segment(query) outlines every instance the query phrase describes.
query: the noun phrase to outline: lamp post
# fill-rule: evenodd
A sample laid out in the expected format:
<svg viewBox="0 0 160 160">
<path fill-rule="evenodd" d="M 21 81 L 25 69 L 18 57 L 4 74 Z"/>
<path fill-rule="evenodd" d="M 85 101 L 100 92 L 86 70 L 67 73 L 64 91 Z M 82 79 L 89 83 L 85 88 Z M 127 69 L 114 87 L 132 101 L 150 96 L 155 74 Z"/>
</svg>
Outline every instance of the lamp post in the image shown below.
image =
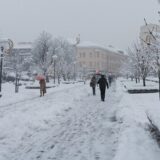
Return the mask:
<svg viewBox="0 0 160 160">
<path fill-rule="evenodd" d="M 84 83 L 85 85 L 86 73 L 86 65 L 83 65 L 83 75 Z"/>
<path fill-rule="evenodd" d="M 18 67 L 20 59 L 19 61 L 19 59 L 20 53 L 16 53 L 15 56 L 16 61 L 15 70 L 15 93 L 18 93 L 19 89 L 19 74 L 18 73 L 19 67 Z"/>
<path fill-rule="evenodd" d="M 74 66 L 74 81 L 76 81 L 76 61 L 73 62 Z"/>
<path fill-rule="evenodd" d="M 53 55 L 52 58 L 53 58 L 54 68 L 54 85 L 55 83 L 55 74 L 56 70 L 55 69 L 56 67 L 56 63 L 57 55 Z"/>
<path fill-rule="evenodd" d="M 18 93 L 19 87 L 19 76 L 17 72 L 17 68 L 16 70 L 16 74 L 15 81 L 15 93 Z"/>
</svg>

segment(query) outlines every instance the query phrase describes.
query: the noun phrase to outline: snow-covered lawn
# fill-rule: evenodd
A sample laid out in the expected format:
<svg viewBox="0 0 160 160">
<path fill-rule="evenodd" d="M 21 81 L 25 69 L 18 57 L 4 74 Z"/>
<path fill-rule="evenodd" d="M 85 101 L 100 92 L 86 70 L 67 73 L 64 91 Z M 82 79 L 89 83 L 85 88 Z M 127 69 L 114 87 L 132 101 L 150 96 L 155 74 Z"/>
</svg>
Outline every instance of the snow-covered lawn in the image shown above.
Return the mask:
<svg viewBox="0 0 160 160">
<path fill-rule="evenodd" d="M 148 130 L 148 126 L 149 122 L 147 118 L 148 114 L 156 124 L 160 127 L 160 103 L 158 93 L 146 94 L 128 94 L 123 85 L 131 83 L 127 81 L 121 81 L 121 78 L 106 91 L 106 101 L 101 103 L 100 98 L 99 87 L 96 91 L 96 96 L 92 96 L 92 91 L 88 83 L 62 84 L 57 87 L 48 89 L 47 94 L 43 97 L 39 97 L 39 90 L 32 90 L 26 89 L 21 85 L 19 93 L 15 94 L 14 91 L 14 86 L 11 84 L 3 84 L 3 95 L 0 99 L 0 160 L 34 160 L 38 159 L 43 160 L 108 160 L 159 160 L 160 154 L 160 149 Z"/>
<path fill-rule="evenodd" d="M 129 90 L 134 89 L 158 89 L 159 88 L 158 83 L 150 81 L 146 81 L 146 86 L 143 86 L 143 81 L 141 80 L 139 84 L 139 82 L 137 83 L 134 81 L 136 80 L 132 81 L 129 79 L 121 79 L 121 81 L 126 87 L 126 89 L 131 89 Z"/>
<path fill-rule="evenodd" d="M 148 130 L 148 126 L 149 122 L 147 116 L 147 115 L 150 116 L 153 121 L 155 121 L 156 125 L 159 125 L 159 129 L 160 127 L 160 103 L 158 93 L 136 94 L 128 94 L 124 88 L 124 84 L 132 87 L 135 82 L 127 81 L 123 81 L 123 85 L 119 83 L 119 88 L 118 86 L 117 91 L 121 92 L 123 88 L 124 92 L 122 97 L 117 112 L 117 117 L 118 121 L 121 121 L 121 132 L 119 136 L 119 145 L 115 159 L 118 160 L 124 159 L 127 157 L 128 160 L 149 160 L 153 159 L 154 160 L 158 160 L 160 156 L 160 148 L 158 148 L 158 145 L 155 140 L 154 141 Z"/>
</svg>

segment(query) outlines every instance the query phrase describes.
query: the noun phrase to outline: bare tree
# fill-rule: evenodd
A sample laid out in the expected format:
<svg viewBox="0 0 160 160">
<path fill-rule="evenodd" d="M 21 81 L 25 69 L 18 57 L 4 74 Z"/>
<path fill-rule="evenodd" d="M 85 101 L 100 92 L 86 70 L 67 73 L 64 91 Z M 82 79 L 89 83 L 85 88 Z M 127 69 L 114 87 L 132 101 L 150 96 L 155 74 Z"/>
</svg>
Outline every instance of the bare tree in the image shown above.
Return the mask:
<svg viewBox="0 0 160 160">
<path fill-rule="evenodd" d="M 35 42 L 34 41 L 32 52 L 32 58 L 37 71 L 40 72 L 46 76 L 48 76 L 48 70 L 50 66 L 53 62 L 52 57 L 52 36 L 48 33 L 44 31 L 43 31 Z"/>
<path fill-rule="evenodd" d="M 159 82 L 159 100 L 160 98 L 160 34 L 158 33 L 156 28 L 154 28 L 156 27 L 152 28 L 152 30 L 149 28 L 147 23 L 145 19 L 144 18 L 145 24 L 148 30 L 148 34 L 150 38 L 149 41 L 149 43 L 145 41 L 144 42 L 146 43 L 143 43 L 147 45 L 146 46 L 150 51 L 152 58 L 151 65 L 153 66 L 151 66 L 156 72 L 158 76 Z M 159 1 L 160 3 L 160 0 Z"/>
<path fill-rule="evenodd" d="M 138 80 L 139 78 L 140 80 L 140 70 L 139 66 L 140 62 L 139 54 L 139 50 L 135 44 L 133 50 L 133 51 L 130 49 L 128 49 L 129 58 L 129 62 L 131 62 L 127 65 L 129 65 L 129 69 L 132 76 L 133 77 L 135 78 L 137 84 Z"/>
<path fill-rule="evenodd" d="M 160 35 L 156 34 L 158 33 L 152 32 L 153 36 L 155 33 L 156 40 L 150 42 L 150 45 L 148 47 L 150 50 L 153 58 L 152 63 L 152 67 L 155 72 L 156 70 L 157 76 L 158 74 L 159 84 L 159 92 L 160 90 Z M 159 100 L 160 98 L 160 91 L 159 93 Z"/>
<path fill-rule="evenodd" d="M 140 61 L 139 66 L 140 72 L 143 82 L 143 86 L 146 86 L 146 78 L 151 69 L 151 66 L 152 58 L 150 50 L 146 47 L 145 46 L 141 46 L 140 50 L 139 51 L 139 55 Z"/>
<path fill-rule="evenodd" d="M 57 47 L 56 51 L 57 57 L 57 62 L 56 64 L 57 68 L 56 72 L 57 70 L 58 77 L 63 77 L 64 81 L 65 80 L 69 79 L 68 80 L 72 77 L 73 77 L 74 71 L 74 66 L 73 62 L 75 61 L 76 56 L 74 51 L 74 47 L 69 44 L 65 39 L 61 38 L 58 38 L 54 40 L 54 44 L 56 44 L 56 49 Z"/>
<path fill-rule="evenodd" d="M 151 62 L 152 58 L 150 52 L 147 47 L 143 46 L 144 45 L 137 44 L 136 46 L 135 44 L 133 51 L 130 50 L 129 54 L 130 59 L 130 63 L 132 71 L 132 73 L 133 73 L 136 80 L 136 83 L 140 75 L 143 81 L 143 86 L 146 86 L 146 78 L 149 72 L 150 72 L 151 66 Z"/>
</svg>

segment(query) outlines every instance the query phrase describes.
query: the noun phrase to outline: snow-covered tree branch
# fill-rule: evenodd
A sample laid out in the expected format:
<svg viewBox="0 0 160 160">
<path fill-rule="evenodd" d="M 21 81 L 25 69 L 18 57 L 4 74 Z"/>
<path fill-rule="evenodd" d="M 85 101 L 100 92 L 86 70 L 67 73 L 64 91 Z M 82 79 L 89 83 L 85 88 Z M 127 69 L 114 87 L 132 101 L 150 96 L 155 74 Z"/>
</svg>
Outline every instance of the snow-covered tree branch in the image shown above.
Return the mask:
<svg viewBox="0 0 160 160">
<path fill-rule="evenodd" d="M 33 46 L 32 54 L 32 58 L 34 63 L 34 67 L 35 67 L 37 71 L 47 76 L 49 72 L 51 74 L 52 74 L 55 66 L 56 68 L 56 72 L 58 77 L 63 77 L 64 80 L 69 79 L 74 76 L 73 75 L 74 65 L 73 63 L 75 60 L 76 56 L 74 51 L 74 47 L 68 43 L 69 42 L 62 38 L 56 38 L 53 40 L 52 41 L 52 37 L 49 33 L 43 32 L 40 35 L 40 36 L 35 42 Z M 53 59 L 54 54 L 55 55 L 57 56 L 56 60 Z M 55 65 L 56 62 L 56 66 Z"/>
</svg>

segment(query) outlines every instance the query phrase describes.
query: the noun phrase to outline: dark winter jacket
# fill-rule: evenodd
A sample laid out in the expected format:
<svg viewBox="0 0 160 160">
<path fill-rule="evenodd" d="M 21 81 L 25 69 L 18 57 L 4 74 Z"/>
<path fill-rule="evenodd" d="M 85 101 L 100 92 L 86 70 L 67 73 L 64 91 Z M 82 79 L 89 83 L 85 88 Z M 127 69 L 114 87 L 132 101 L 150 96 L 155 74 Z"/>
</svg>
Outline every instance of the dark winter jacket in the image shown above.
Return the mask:
<svg viewBox="0 0 160 160">
<path fill-rule="evenodd" d="M 94 75 L 91 80 L 90 85 L 91 87 L 95 87 L 96 85 L 96 77 Z"/>
<path fill-rule="evenodd" d="M 108 83 L 105 77 L 104 76 L 100 76 L 102 77 L 98 80 L 98 82 L 100 89 L 105 89 L 107 85 L 107 88 L 109 88 Z"/>
</svg>

